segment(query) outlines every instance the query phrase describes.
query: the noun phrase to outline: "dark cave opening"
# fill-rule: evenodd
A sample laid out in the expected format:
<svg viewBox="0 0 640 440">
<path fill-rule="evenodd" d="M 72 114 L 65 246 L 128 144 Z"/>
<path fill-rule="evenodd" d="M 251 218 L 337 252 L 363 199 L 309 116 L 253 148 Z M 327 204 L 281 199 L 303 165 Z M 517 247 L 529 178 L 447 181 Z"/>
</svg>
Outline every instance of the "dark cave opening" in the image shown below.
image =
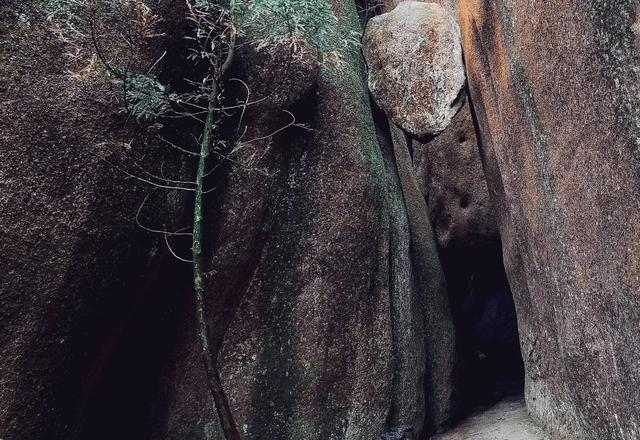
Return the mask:
<svg viewBox="0 0 640 440">
<path fill-rule="evenodd" d="M 515 305 L 503 264 L 500 243 L 492 243 L 470 249 L 453 249 L 441 250 L 441 257 L 448 284 L 453 321 L 456 329 L 458 358 L 457 373 L 458 382 L 456 389 L 454 418 L 463 417 L 477 409 L 495 404 L 502 398 L 524 394 L 524 368 L 520 347 Z"/>
</svg>

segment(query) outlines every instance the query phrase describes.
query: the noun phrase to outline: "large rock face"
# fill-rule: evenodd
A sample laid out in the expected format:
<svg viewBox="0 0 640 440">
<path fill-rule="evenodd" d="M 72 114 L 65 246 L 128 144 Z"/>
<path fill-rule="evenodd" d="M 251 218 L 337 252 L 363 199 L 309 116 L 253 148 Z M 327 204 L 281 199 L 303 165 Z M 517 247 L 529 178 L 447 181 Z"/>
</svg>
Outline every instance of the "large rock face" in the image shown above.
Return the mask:
<svg viewBox="0 0 640 440">
<path fill-rule="evenodd" d="M 423 205 L 421 214 L 406 204 L 401 175 L 412 171 L 405 165 L 396 165 L 395 154 L 384 127 L 374 127 L 360 54 L 351 48 L 343 53 L 346 63 L 341 73 L 331 66 L 322 66 L 317 78 L 317 90 L 292 106 L 300 122 L 309 123 L 314 132 L 292 128 L 277 137 L 269 150 L 265 141 L 255 148 L 264 148 L 258 167 L 268 170 L 264 175 L 235 167 L 230 172 L 222 206 L 213 275 L 208 288 L 215 340 L 222 341 L 220 363 L 230 402 L 246 439 L 375 439 L 394 425 L 411 424 L 420 435 L 445 424 L 449 414 L 454 349 L 453 333 L 443 275 L 438 261 L 434 237 Z M 203 387 L 197 345 L 185 339 L 175 372 L 179 386 L 170 404 L 172 415 L 160 436 L 164 438 L 221 438 L 209 395 Z M 248 138 L 259 138 L 280 128 L 289 118 L 274 102 L 247 111 Z M 343 32 L 359 29 L 355 7 L 351 1 L 333 1 Z"/>
<path fill-rule="evenodd" d="M 530 411 L 563 438 L 630 440 L 640 437 L 640 332 L 640 261 L 637 243 L 640 233 L 640 86 L 637 75 L 640 65 L 638 47 L 638 4 L 631 1 L 593 1 L 571 2 L 560 0 L 532 3 L 524 0 L 460 2 L 461 29 L 472 99 L 482 135 L 483 159 L 503 241 L 505 260 L 517 307 L 522 348 L 526 367 L 526 396 Z"/>
<path fill-rule="evenodd" d="M 222 202 L 210 210 L 213 261 L 208 291 L 212 338 L 221 345 L 222 377 L 245 439 L 372 439 L 400 424 L 411 424 L 420 435 L 440 428 L 450 416 L 454 339 L 443 275 L 438 260 L 433 232 L 411 176 L 407 146 L 393 146 L 386 125 L 374 126 L 360 53 L 353 47 L 345 54 L 345 71 L 298 69 L 293 77 L 316 80 L 310 91 L 302 83 L 282 85 L 287 93 L 246 111 L 247 139 L 257 139 L 235 159 L 254 159 L 252 170 L 230 165 Z M 0 169 L 0 221 L 2 225 L 0 291 L 0 436 L 5 440 L 71 438 L 98 440 L 111 438 L 222 439 L 205 379 L 195 334 L 189 265 L 181 269 L 160 243 L 133 221 L 148 188 L 100 158 L 107 158 L 120 168 L 132 165 L 120 153 L 139 158 L 145 171 L 168 172 L 167 177 L 186 181 L 191 166 L 121 116 L 108 84 L 100 75 L 70 76 L 64 61 L 69 48 L 54 38 L 41 17 L 21 13 L 15 3 L 0 16 L 12 39 L 0 47 L 0 106 L 3 159 Z M 177 228 L 190 220 L 181 210 L 190 203 L 177 192 L 156 191 L 139 214 L 140 223 L 157 228 Z M 355 5 L 346 0 L 333 2 L 344 33 L 358 28 Z M 284 105 L 315 130 L 292 127 L 269 142 L 268 135 L 291 122 Z M 243 76 L 249 84 L 265 80 L 263 71 Z M 146 54 L 150 65 L 158 54 Z"/>
<path fill-rule="evenodd" d="M 166 166 L 169 175 L 180 176 L 181 160 L 124 121 L 107 82 L 98 75 L 88 74 L 78 79 L 68 71 L 77 67 L 67 63 L 71 49 L 54 38 L 33 2 L 9 2 L 0 6 L 0 27 L 4 30 L 0 49 L 0 143 L 3 157 L 0 166 L 0 349 L 0 437 L 6 440 L 25 439 L 77 438 L 90 414 L 93 399 L 102 380 L 104 371 L 133 315 L 141 308 L 148 308 L 154 279 L 160 279 L 159 261 L 166 257 L 163 244 L 134 223 L 136 212 L 151 189 L 128 177 L 101 158 L 123 165 L 119 159 L 125 151 L 130 158 L 147 157 L 142 163 L 151 169 L 165 161 L 178 167 Z M 153 393 L 150 378 L 156 370 L 152 354 L 165 334 L 162 329 L 136 348 L 148 356 L 137 358 L 129 372 L 144 373 L 137 383 L 128 382 L 131 398 L 109 409 L 109 416 L 131 425 L 122 407 L 144 414 Z M 153 194 L 139 216 L 140 222 L 152 227 L 173 226 L 181 216 L 181 196 L 160 191 Z M 180 272 L 165 266 L 165 271 L 174 275 L 164 280 L 169 290 L 175 287 L 171 279 L 180 280 Z M 159 291 L 150 302 L 155 303 L 166 291 Z M 130 436 L 141 434 L 134 426 Z"/>
<path fill-rule="evenodd" d="M 427 366 L 425 379 L 426 401 L 426 418 L 429 431 L 440 428 L 452 418 L 453 405 L 454 371 L 453 364 L 456 360 L 452 348 L 453 339 L 449 336 L 453 331 L 452 319 L 449 304 L 445 298 L 446 294 L 440 273 L 440 263 L 432 226 L 428 220 L 427 205 L 419 189 L 410 154 L 410 138 L 392 123 L 390 128 L 397 169 L 406 209 L 410 234 L 409 247 L 413 270 L 409 274 L 413 280 L 413 284 L 422 298 L 422 305 L 417 308 L 426 314 L 425 335 Z M 405 308 L 416 310 L 416 306 L 412 306 L 405 301 Z M 400 332 L 406 334 L 406 330 L 400 327 Z"/>
<path fill-rule="evenodd" d="M 409 185 L 406 144 L 398 162 L 386 127 L 374 127 L 360 53 L 354 48 L 345 54 L 345 71 L 302 69 L 293 77 L 316 80 L 309 91 L 299 83 L 282 85 L 287 94 L 247 110 L 245 139 L 258 139 L 236 159 L 254 158 L 253 171 L 229 165 L 219 206 L 212 196 L 209 213 L 212 262 L 208 293 L 212 336 L 222 347 L 220 362 L 224 383 L 238 421 L 247 439 L 373 439 L 398 424 L 411 424 L 421 434 L 445 424 L 449 414 L 453 360 L 453 332 L 444 283 L 425 206 L 414 202 L 417 187 Z M 0 45 L 0 106 L 2 147 L 0 217 L 2 225 L 0 294 L 0 436 L 4 439 L 221 439 L 195 338 L 189 265 L 158 264 L 168 251 L 133 221 L 148 189 L 98 157 L 104 156 L 118 165 L 119 152 L 146 158 L 144 169 L 157 172 L 162 163 L 170 178 L 187 180 L 191 163 L 184 163 L 125 120 L 101 75 L 76 78 L 68 75 L 65 55 L 70 49 L 53 38 L 42 18 L 18 13 L 16 1 L 0 15 L 12 42 Z M 175 193 L 156 191 L 140 214 L 141 223 L 159 228 L 183 226 L 190 218 L 179 209 L 190 203 Z M 358 29 L 354 4 L 346 0 L 333 2 L 344 32 Z M 291 122 L 284 105 L 315 130 L 292 127 L 269 142 L 265 137 Z M 180 58 L 171 50 L 158 66 L 179 70 Z M 244 76 L 247 82 L 265 81 L 264 71 Z M 166 33 L 181 41 L 180 28 Z M 150 66 L 158 55 L 145 53 Z M 175 12 L 162 23 L 177 19 Z M 176 249 L 188 252 L 177 240 Z"/>
<path fill-rule="evenodd" d="M 458 26 L 455 18 L 438 4 L 407 1 L 401 3 L 391 12 L 372 18 L 368 23 L 363 40 L 363 50 L 369 71 L 369 87 L 376 101 L 394 123 L 405 131 L 418 138 L 440 133 L 451 121 L 463 102 L 461 93 L 465 80 Z"/>
</svg>

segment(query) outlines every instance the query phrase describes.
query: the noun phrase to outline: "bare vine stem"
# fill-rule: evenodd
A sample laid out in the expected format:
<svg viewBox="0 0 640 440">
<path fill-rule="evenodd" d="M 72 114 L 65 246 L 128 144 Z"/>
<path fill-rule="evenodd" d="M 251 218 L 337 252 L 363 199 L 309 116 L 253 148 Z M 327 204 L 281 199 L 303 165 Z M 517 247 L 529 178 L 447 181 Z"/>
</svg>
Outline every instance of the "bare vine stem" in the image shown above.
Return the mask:
<svg viewBox="0 0 640 440">
<path fill-rule="evenodd" d="M 193 226 L 192 253 L 193 277 L 196 305 L 196 315 L 198 338 L 207 378 L 207 384 L 214 400 L 223 431 L 226 440 L 242 440 L 236 424 L 225 392 L 221 380 L 217 363 L 218 352 L 211 349 L 206 314 L 204 295 L 205 291 L 204 278 L 204 268 L 202 248 L 202 235 L 204 178 L 206 174 L 206 161 L 211 149 L 211 140 L 219 128 L 216 119 L 219 107 L 220 82 L 233 61 L 235 48 L 235 31 L 231 29 L 229 48 L 224 62 L 220 68 L 214 67 L 212 86 L 209 98 L 209 105 L 201 142 L 196 179 Z"/>
</svg>

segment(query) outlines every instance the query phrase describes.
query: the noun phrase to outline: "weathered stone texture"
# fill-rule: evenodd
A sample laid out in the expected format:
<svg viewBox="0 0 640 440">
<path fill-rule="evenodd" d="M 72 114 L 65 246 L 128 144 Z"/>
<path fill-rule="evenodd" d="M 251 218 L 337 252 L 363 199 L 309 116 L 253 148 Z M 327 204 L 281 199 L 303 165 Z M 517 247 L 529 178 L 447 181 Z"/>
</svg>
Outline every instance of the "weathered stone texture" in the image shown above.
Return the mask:
<svg viewBox="0 0 640 440">
<path fill-rule="evenodd" d="M 300 122 L 308 123 L 314 131 L 292 128 L 283 132 L 255 165 L 268 171 L 265 175 L 234 167 L 230 171 L 223 201 L 212 276 L 208 288 L 215 340 L 224 340 L 220 359 L 223 380 L 240 427 L 248 439 L 374 439 L 395 424 L 410 423 L 421 434 L 447 421 L 454 351 L 453 334 L 443 277 L 435 249 L 435 241 L 426 214 L 418 216 L 424 232 L 416 231 L 415 216 L 411 219 L 397 168 L 405 166 L 396 164 L 391 144 L 374 126 L 360 53 L 352 48 L 344 53 L 345 69 L 338 73 L 333 66 L 321 66 L 313 91 L 291 107 Z M 192 420 L 194 438 L 219 438 L 217 424 L 208 397 L 199 377 L 197 346 L 186 339 L 176 369 L 180 385 L 172 399 L 172 416 L 162 436 L 172 439 L 184 438 L 184 420 Z M 247 109 L 248 138 L 261 137 L 280 128 L 289 118 L 277 105 L 267 110 Z M 358 29 L 354 4 L 346 0 L 332 2 L 345 32 Z M 420 249 L 411 252 L 415 233 Z"/>
<path fill-rule="evenodd" d="M 453 16 L 457 18 L 458 14 L 457 13 L 457 0 L 431 0 L 433 1 L 425 0 L 417 0 L 427 3 L 433 3 L 438 4 L 442 6 L 448 10 Z M 383 12 L 388 12 L 392 10 L 399 4 L 404 1 L 412 1 L 410 0 L 384 0 L 382 7 Z"/>
<path fill-rule="evenodd" d="M 640 298 L 640 261 L 637 243 L 640 232 L 640 105 L 639 101 L 638 5 L 631 1 L 546 1 L 502 0 L 494 2 L 460 1 L 461 28 L 471 95 L 482 139 L 483 160 L 503 242 L 505 261 L 517 307 L 522 349 L 526 367 L 526 398 L 531 412 L 562 438 L 632 440 L 640 436 L 640 403 L 637 391 L 640 387 Z"/>
<path fill-rule="evenodd" d="M 429 206 L 429 217 L 434 227 L 439 246 L 445 249 L 465 249 L 484 246 L 500 241 L 482 164 L 469 104 L 466 101 L 461 110 L 454 118 L 450 126 L 434 139 L 426 143 L 413 142 L 413 149 L 417 180 Z"/>
<path fill-rule="evenodd" d="M 414 287 L 420 302 L 408 308 L 407 312 L 422 313 L 424 317 L 423 330 L 426 362 L 425 387 L 427 433 L 437 431 L 450 421 L 454 405 L 453 396 L 455 384 L 454 371 L 456 363 L 454 329 L 446 283 L 441 267 L 437 244 L 432 226 L 428 219 L 428 208 L 424 198 L 420 191 L 410 154 L 410 139 L 398 128 L 391 124 L 391 137 L 406 210 L 410 233 L 410 253 L 412 261 L 412 278 Z M 417 438 L 421 434 L 418 429 Z"/>
<path fill-rule="evenodd" d="M 163 161 L 176 165 L 164 168 L 172 176 L 181 176 L 182 160 L 124 120 L 108 83 L 100 75 L 87 73 L 83 78 L 74 78 L 68 70 L 77 68 L 68 55 L 72 49 L 55 39 L 33 2 L 11 2 L 0 5 L 0 143 L 3 158 L 0 162 L 0 414 L 0 437 L 6 440 L 70 438 L 81 435 L 85 421 L 91 417 L 93 400 L 103 378 L 102 374 L 133 312 L 146 305 L 154 278 L 159 278 L 158 263 L 168 255 L 161 241 L 136 225 L 133 218 L 150 189 L 120 172 L 102 158 L 129 167 L 132 162 L 120 160 L 124 152 L 131 158 L 147 157 L 143 164 L 152 170 Z M 163 220 L 170 229 L 181 216 L 181 196 L 160 191 L 151 196 L 139 219 L 149 226 L 162 227 Z M 123 415 L 119 408 L 139 409 L 137 397 L 109 411 L 109 416 Z M 156 341 L 147 341 L 141 350 L 147 354 Z M 156 368 L 142 360 L 148 375 Z M 152 61 L 154 54 L 142 51 L 145 58 Z M 132 427 L 133 435 L 142 434 Z"/>
<path fill-rule="evenodd" d="M 455 18 L 442 7 L 436 4 L 407 1 L 401 3 L 391 12 L 380 15 L 369 20 L 363 39 L 363 50 L 368 67 L 368 83 L 373 97 L 394 123 L 415 137 L 422 138 L 439 133 L 445 129 L 462 104 L 462 95 L 465 79 L 459 35 L 459 28 Z"/>
</svg>

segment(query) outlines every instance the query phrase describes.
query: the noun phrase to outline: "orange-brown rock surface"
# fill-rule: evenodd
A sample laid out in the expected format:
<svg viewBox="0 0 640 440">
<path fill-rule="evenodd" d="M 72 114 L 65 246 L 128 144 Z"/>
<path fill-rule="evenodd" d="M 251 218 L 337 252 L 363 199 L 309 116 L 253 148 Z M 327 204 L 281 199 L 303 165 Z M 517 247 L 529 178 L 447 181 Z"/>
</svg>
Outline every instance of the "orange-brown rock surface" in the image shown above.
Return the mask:
<svg viewBox="0 0 640 440">
<path fill-rule="evenodd" d="M 487 2 L 477 1 L 460 2 L 462 38 L 472 103 L 478 120 L 484 165 L 504 247 L 505 262 L 517 308 L 522 348 L 526 369 L 526 399 L 531 413 L 558 434 L 567 438 L 624 440 L 640 437 L 640 404 L 637 391 L 640 387 L 640 334 L 636 331 L 640 323 L 640 262 L 637 243 L 640 232 L 640 89 L 636 76 L 640 66 L 638 47 L 638 4 L 631 1 L 574 1 L 554 0 L 534 3 L 522 0 Z"/>
</svg>

